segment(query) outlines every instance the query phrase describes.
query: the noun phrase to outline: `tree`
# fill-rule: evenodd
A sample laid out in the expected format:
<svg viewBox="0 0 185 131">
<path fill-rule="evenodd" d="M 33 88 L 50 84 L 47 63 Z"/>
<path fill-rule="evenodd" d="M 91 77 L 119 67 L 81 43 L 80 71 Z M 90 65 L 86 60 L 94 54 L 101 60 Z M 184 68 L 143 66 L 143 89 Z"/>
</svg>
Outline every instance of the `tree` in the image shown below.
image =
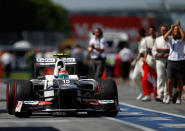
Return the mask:
<svg viewBox="0 0 185 131">
<path fill-rule="evenodd" d="M 21 31 L 25 30 L 30 31 L 68 31 L 69 29 L 69 22 L 68 13 L 65 9 L 60 6 L 56 5 L 49 0 L 1 0 L 0 3 L 0 31 L 2 32 L 7 31 L 5 32 L 16 31 Z"/>
</svg>

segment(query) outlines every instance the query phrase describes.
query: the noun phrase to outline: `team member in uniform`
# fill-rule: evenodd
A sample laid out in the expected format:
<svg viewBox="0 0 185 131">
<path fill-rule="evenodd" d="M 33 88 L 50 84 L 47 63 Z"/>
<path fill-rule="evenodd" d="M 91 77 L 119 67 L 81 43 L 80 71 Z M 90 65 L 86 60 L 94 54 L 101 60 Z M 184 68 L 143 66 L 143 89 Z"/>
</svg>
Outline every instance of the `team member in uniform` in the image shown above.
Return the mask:
<svg viewBox="0 0 185 131">
<path fill-rule="evenodd" d="M 148 55 L 145 56 L 147 64 L 148 64 L 155 69 L 155 61 L 152 55 L 152 50 L 154 43 L 154 42 L 156 38 L 156 28 L 154 26 L 150 26 L 148 30 L 148 32 L 149 36 L 145 37 L 146 43 L 147 53 L 146 54 Z"/>
<path fill-rule="evenodd" d="M 184 52 L 184 45 L 185 35 L 183 30 L 180 25 L 180 21 L 178 19 L 177 21 L 177 25 L 171 25 L 171 29 L 164 35 L 164 39 L 169 42 L 170 50 L 170 52 L 168 58 L 167 72 L 168 78 L 168 96 L 165 103 L 169 104 L 172 98 L 173 85 L 174 79 L 177 79 L 178 99 L 177 97 L 176 104 L 181 104 L 181 99 L 183 84 L 183 77 L 184 59 L 185 61 Z M 169 35 L 172 34 L 171 36 Z"/>
<path fill-rule="evenodd" d="M 142 66 L 143 66 L 143 59 L 146 52 L 146 46 L 145 35 L 145 31 L 144 29 L 140 29 L 138 32 L 139 43 L 138 48 L 138 55 L 136 59 L 136 64 L 131 78 L 135 83 L 136 84 L 138 89 L 139 89 L 139 93 L 140 91 L 138 98 L 137 96 L 137 100 L 141 100 L 142 99 L 144 95 L 143 94 L 143 90 L 141 81 L 142 77 L 144 74 Z"/>
<path fill-rule="evenodd" d="M 155 61 L 152 55 L 152 50 L 153 46 L 156 36 L 156 28 L 154 26 L 150 26 L 148 30 L 148 32 L 149 36 L 145 37 L 146 45 L 146 52 L 144 58 L 144 59 L 148 65 L 149 65 L 155 69 Z M 151 101 L 151 95 L 145 95 L 142 99 L 142 101 Z"/>
<path fill-rule="evenodd" d="M 156 98 L 157 101 L 165 101 L 167 96 L 167 74 L 166 69 L 167 59 L 169 52 L 169 46 L 167 42 L 165 41 L 163 36 L 164 36 L 167 31 L 167 25 L 162 25 L 160 28 L 160 30 L 161 36 L 157 37 L 155 41 L 154 45 L 152 49 L 152 53 L 156 60 L 156 64 L 157 80 L 157 92 L 158 96 Z"/>
<path fill-rule="evenodd" d="M 104 50 L 106 43 L 104 39 L 103 38 L 103 30 L 102 32 L 101 28 L 96 28 L 93 32 L 94 37 L 91 38 L 89 42 L 89 49 L 88 49 L 91 56 L 92 62 L 93 71 L 95 79 L 96 78 L 100 78 L 102 76 L 104 69 L 106 56 L 105 55 Z"/>
</svg>

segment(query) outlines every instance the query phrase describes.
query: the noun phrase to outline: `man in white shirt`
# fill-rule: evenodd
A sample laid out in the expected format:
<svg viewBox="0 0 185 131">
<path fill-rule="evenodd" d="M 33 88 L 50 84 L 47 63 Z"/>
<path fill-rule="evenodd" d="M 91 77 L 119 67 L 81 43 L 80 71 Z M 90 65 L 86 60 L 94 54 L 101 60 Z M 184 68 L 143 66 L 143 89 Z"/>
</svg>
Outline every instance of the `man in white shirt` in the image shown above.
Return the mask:
<svg viewBox="0 0 185 131">
<path fill-rule="evenodd" d="M 103 38 L 103 30 L 102 32 L 101 28 L 96 28 L 93 32 L 94 37 L 91 38 L 89 42 L 89 47 L 88 49 L 91 57 L 93 70 L 94 76 L 96 78 L 100 78 L 102 76 L 104 69 L 106 56 L 104 52 L 105 47 L 106 43 L 104 39 Z"/>
<path fill-rule="evenodd" d="M 167 97 L 168 92 L 167 91 L 167 74 L 166 69 L 167 59 L 169 52 L 169 46 L 167 42 L 165 41 L 163 37 L 167 31 L 167 25 L 162 25 L 160 28 L 160 30 L 161 36 L 157 37 L 155 41 L 154 45 L 152 49 L 152 53 L 155 58 L 156 62 L 157 81 L 157 92 L 158 96 L 156 98 L 157 101 L 161 101 L 165 102 L 165 101 Z"/>
<path fill-rule="evenodd" d="M 147 53 L 146 54 L 148 55 L 145 56 L 147 64 L 148 64 L 155 69 L 155 61 L 152 55 L 152 50 L 154 43 L 154 42 L 156 38 L 156 28 L 154 26 L 150 26 L 148 30 L 148 32 L 149 36 L 145 37 L 146 43 Z"/>
<path fill-rule="evenodd" d="M 141 80 L 144 74 L 143 69 L 143 59 L 146 52 L 146 40 L 144 39 L 145 37 L 145 31 L 144 29 L 140 29 L 138 32 L 139 43 L 138 48 L 138 55 L 136 59 L 136 61 L 137 61 L 132 75 L 131 78 L 135 83 L 135 84 L 139 90 L 139 97 L 138 95 L 137 100 L 141 100 L 143 97 L 144 96 L 143 91 Z"/>
<path fill-rule="evenodd" d="M 146 52 L 144 58 L 144 59 L 148 65 L 150 65 L 154 70 L 155 68 L 155 61 L 152 55 L 152 50 L 153 46 L 156 36 L 156 28 L 154 26 L 150 26 L 148 29 L 148 32 L 149 36 L 145 37 L 146 45 Z M 142 98 L 142 101 L 151 101 L 151 95 L 144 95 L 146 96 Z"/>
<path fill-rule="evenodd" d="M 128 49 L 126 45 L 125 44 L 122 50 L 121 48 L 121 52 L 120 50 L 119 54 L 121 58 L 122 64 L 123 75 L 123 79 L 128 79 L 129 78 L 130 68 L 131 64 L 130 63 L 133 58 L 134 55 L 133 54 L 129 48 Z"/>
<path fill-rule="evenodd" d="M 1 61 L 3 65 L 3 67 L 5 74 L 5 75 L 7 79 L 10 75 L 11 71 L 11 65 L 13 60 L 13 56 L 6 50 L 7 51 L 4 51 L 3 55 L 1 57 Z"/>
</svg>

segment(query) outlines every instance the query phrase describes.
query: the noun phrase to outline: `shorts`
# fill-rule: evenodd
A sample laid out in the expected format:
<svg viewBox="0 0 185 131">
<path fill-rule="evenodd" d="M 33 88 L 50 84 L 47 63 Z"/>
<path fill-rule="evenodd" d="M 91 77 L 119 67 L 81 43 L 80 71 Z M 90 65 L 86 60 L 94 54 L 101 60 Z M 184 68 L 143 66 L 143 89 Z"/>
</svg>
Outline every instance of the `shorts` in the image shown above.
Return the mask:
<svg viewBox="0 0 185 131">
<path fill-rule="evenodd" d="M 184 68 L 184 63 L 185 61 L 172 61 L 168 60 L 167 69 L 167 74 L 168 78 L 182 78 L 184 74 L 184 70 L 183 72 Z"/>
</svg>

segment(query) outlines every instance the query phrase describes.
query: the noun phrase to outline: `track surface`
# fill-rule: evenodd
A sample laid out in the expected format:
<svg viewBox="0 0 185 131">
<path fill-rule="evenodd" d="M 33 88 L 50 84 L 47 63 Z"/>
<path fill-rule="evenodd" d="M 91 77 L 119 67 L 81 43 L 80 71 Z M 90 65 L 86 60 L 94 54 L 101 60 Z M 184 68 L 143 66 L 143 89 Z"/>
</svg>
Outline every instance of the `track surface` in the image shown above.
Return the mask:
<svg viewBox="0 0 185 131">
<path fill-rule="evenodd" d="M 183 131 L 185 130 L 185 105 L 184 101 L 181 105 L 170 104 L 168 105 L 157 102 L 153 99 L 152 102 L 146 102 L 136 101 L 137 91 L 132 82 L 127 81 L 123 81 L 120 79 L 116 80 L 118 86 L 120 102 L 120 106 L 121 110 L 118 115 L 119 116 L 113 117 L 87 116 L 77 116 L 53 117 L 47 114 L 39 114 L 41 115 L 36 114 L 28 118 L 18 118 L 11 116 L 6 113 L 6 89 L 5 84 L 1 83 L 0 84 L 0 131 L 10 131 L 14 130 L 25 131 L 32 131 L 30 130 L 39 131 L 95 131 L 93 130 L 100 131 L 127 131 L 127 130 L 131 131 L 148 130 L 146 131 L 152 130 L 151 131 L 155 130 L 172 131 L 174 130 Z"/>
</svg>

